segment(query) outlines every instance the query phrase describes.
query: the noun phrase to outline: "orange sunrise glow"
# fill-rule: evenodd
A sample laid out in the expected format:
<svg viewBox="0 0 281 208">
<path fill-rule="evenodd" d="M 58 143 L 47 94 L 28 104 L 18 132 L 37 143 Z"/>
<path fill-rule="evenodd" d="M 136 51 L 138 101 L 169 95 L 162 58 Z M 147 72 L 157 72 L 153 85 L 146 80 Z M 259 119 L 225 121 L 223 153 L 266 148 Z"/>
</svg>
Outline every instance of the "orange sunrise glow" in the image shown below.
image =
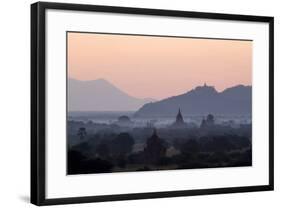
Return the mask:
<svg viewBox="0 0 281 208">
<path fill-rule="evenodd" d="M 68 45 L 68 77 L 80 80 L 93 80 L 101 78 L 107 80 L 118 88 L 132 96 L 139 98 L 150 98 L 161 99 L 184 93 L 206 82 L 209 85 L 213 86 L 219 91 L 239 84 L 248 85 L 252 85 L 252 41 L 187 38 L 165 37 L 159 37 L 128 35 L 97 34 L 93 33 L 73 33 L 69 32 L 67 37 Z"/>
</svg>

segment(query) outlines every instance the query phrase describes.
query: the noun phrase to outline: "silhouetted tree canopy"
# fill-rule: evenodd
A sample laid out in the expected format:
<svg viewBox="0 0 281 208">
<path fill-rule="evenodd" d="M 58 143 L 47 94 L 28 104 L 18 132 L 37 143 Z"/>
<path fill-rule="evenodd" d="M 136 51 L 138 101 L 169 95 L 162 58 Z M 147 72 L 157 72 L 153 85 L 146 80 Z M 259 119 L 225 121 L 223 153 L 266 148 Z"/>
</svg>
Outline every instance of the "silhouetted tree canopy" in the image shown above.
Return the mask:
<svg viewBox="0 0 281 208">
<path fill-rule="evenodd" d="M 132 136 L 129 135 L 131 134 L 125 133 L 121 133 L 111 141 L 111 150 L 112 154 L 117 155 L 124 155 L 129 154 L 132 150 L 134 144 L 134 140 Z"/>
<path fill-rule="evenodd" d="M 181 145 L 180 149 L 182 153 L 196 153 L 200 151 L 200 146 L 197 140 L 193 139 L 191 139 L 187 141 L 182 145 Z"/>
<path fill-rule="evenodd" d="M 96 152 L 100 157 L 104 158 L 108 157 L 110 153 L 108 145 L 104 143 L 102 143 L 98 145 L 96 151 Z"/>
<path fill-rule="evenodd" d="M 86 129 L 85 127 L 80 127 L 77 134 L 81 140 L 85 138 L 87 134 Z"/>
<path fill-rule="evenodd" d="M 210 114 L 203 118 L 200 127 L 199 122 L 201 118 L 194 124 L 187 122 L 188 125 L 183 125 L 175 128 L 170 125 L 157 126 L 157 131 L 150 125 L 141 127 L 129 124 L 119 125 L 119 127 L 116 122 L 129 121 L 127 117 L 120 117 L 115 123 L 101 123 L 74 121 L 69 121 L 68 130 L 68 151 L 67 174 L 100 173 L 126 171 L 142 171 L 175 169 L 198 168 L 229 167 L 244 166 L 248 166 L 252 164 L 252 132 L 251 124 L 243 123 L 239 124 L 231 121 L 223 122 L 219 120 L 215 123 L 215 117 Z M 183 118 L 179 113 L 179 121 Z"/>
<path fill-rule="evenodd" d="M 109 161 L 98 158 L 94 159 L 88 159 L 79 152 L 74 150 L 70 150 L 68 153 L 68 174 L 80 174 L 93 173 L 97 173 L 110 172 L 113 167 L 113 164 L 110 162 Z"/>
</svg>

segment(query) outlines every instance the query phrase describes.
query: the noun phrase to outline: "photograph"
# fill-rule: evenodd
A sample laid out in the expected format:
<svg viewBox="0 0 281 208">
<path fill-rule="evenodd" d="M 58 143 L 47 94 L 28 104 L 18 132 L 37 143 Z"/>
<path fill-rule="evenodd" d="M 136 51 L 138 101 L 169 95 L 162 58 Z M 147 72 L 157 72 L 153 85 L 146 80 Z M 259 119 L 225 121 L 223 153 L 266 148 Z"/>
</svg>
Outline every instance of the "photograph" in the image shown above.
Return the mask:
<svg viewBox="0 0 281 208">
<path fill-rule="evenodd" d="M 67 130 L 67 168 L 66 173 L 70 175 L 144 171 L 152 171 L 211 168 L 224 168 L 252 166 L 252 77 L 253 41 L 249 39 L 231 39 L 157 35 L 85 32 L 78 31 L 66 31 L 66 60 Z"/>
<path fill-rule="evenodd" d="M 30 160 L 30 202 L 36 205 L 51 205 L 130 200 L 263 191 L 274 191 L 274 17 L 248 14 L 237 14 L 229 12 L 216 13 L 217 9 L 209 12 L 189 11 L 188 7 L 167 9 L 147 6 L 139 7 L 82 4 L 47 2 L 36 2 L 31 5 L 31 50 L 30 59 L 31 67 L 30 82 L 31 105 Z"/>
</svg>

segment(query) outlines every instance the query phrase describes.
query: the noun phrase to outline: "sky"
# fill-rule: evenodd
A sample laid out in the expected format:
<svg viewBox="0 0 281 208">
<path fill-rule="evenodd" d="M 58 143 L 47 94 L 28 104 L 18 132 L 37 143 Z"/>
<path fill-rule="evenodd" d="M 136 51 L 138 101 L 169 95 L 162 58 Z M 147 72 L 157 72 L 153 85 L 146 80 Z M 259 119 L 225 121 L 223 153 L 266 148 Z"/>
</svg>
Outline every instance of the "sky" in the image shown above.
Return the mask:
<svg viewBox="0 0 281 208">
<path fill-rule="evenodd" d="M 81 80 L 88 80 L 105 79 L 123 91 L 132 96 L 139 98 L 148 98 L 161 99 L 184 93 L 192 89 L 205 83 L 208 85 L 213 86 L 219 91 L 240 84 L 247 85 L 251 85 L 252 81 L 252 41 L 208 39 L 190 38 L 160 37 L 129 35 L 96 34 L 94 33 L 69 33 L 67 37 L 68 74 L 69 78 Z"/>
</svg>

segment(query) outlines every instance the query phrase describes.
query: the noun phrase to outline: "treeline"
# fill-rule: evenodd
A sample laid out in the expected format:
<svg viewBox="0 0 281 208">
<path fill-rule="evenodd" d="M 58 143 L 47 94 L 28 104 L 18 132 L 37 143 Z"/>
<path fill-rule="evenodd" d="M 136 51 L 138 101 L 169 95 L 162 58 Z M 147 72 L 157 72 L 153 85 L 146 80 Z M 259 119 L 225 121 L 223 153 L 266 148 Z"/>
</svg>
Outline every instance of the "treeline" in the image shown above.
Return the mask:
<svg viewBox="0 0 281 208">
<path fill-rule="evenodd" d="M 188 139 L 180 138 L 176 138 L 167 140 L 158 136 L 157 131 L 152 132 L 151 136 L 145 139 L 144 147 L 139 151 L 133 151 L 134 145 L 138 145 L 132 135 L 128 133 L 110 134 L 102 134 L 86 135 L 86 129 L 83 130 L 78 133 L 83 141 L 76 145 L 68 148 L 68 174 L 101 173 L 123 171 L 135 171 L 158 170 L 175 169 L 198 168 L 226 167 L 245 166 L 250 166 L 252 163 L 252 158 L 251 141 L 249 137 L 234 134 L 194 136 L 194 139 L 189 137 Z"/>
</svg>

